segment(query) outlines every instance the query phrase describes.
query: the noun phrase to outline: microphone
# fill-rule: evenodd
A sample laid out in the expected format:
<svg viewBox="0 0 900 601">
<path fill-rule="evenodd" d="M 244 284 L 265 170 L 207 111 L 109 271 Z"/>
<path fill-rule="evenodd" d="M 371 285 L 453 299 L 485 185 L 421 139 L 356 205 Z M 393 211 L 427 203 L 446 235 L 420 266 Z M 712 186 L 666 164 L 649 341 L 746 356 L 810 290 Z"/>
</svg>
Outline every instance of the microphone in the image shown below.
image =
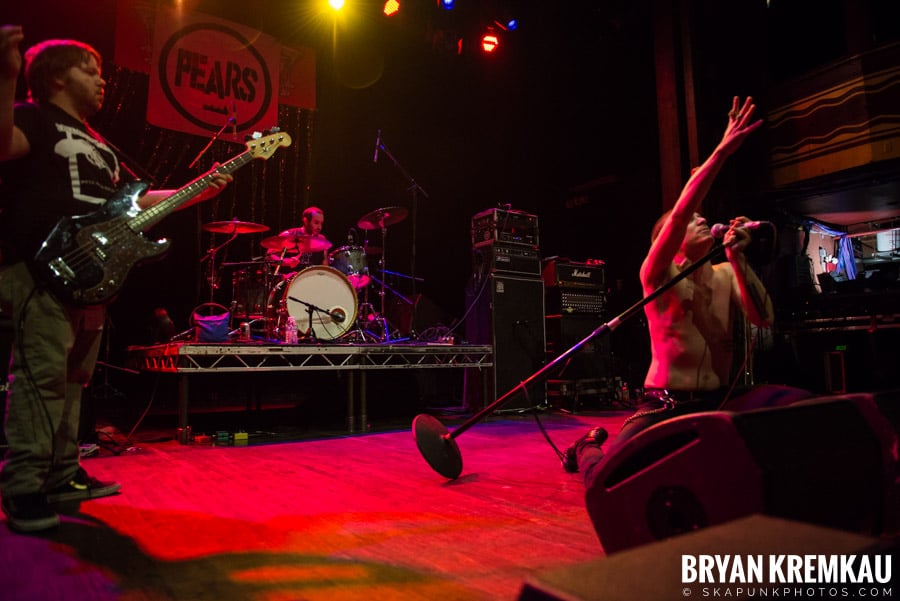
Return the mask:
<svg viewBox="0 0 900 601">
<path fill-rule="evenodd" d="M 373 158 L 373 162 L 377 163 L 379 154 L 379 150 L 381 145 L 381 129 L 377 129 L 377 135 L 375 145 Z"/>
<path fill-rule="evenodd" d="M 719 224 L 715 224 L 710 227 L 710 233 L 713 238 L 723 238 L 729 229 L 730 225 Z M 738 228 L 751 230 L 755 230 L 767 225 L 772 225 L 771 222 L 765 221 L 750 221 L 737 225 Z"/>
<path fill-rule="evenodd" d="M 329 314 L 336 323 L 343 323 L 346 318 L 346 312 L 340 308 L 336 308 L 329 312 Z"/>
</svg>

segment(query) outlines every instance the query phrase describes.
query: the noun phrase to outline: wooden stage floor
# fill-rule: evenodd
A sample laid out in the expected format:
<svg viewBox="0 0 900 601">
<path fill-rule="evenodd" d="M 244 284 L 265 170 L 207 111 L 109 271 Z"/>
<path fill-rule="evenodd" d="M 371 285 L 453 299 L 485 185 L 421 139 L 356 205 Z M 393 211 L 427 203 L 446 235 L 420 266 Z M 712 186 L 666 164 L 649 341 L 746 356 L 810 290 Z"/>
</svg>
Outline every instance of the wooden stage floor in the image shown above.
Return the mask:
<svg viewBox="0 0 900 601">
<path fill-rule="evenodd" d="M 432 470 L 417 450 L 409 424 L 397 430 L 244 446 L 182 445 L 170 437 L 162 442 L 139 442 L 117 455 L 105 450 L 83 462 L 92 476 L 122 482 L 122 494 L 83 503 L 78 514 L 64 518 L 60 528 L 44 536 L 22 536 L 0 527 L 0 598 L 11 600 L 316 600 L 371 599 L 516 600 L 527 575 L 603 557 L 603 551 L 586 513 L 581 475 L 564 473 L 554 449 L 546 442 L 532 416 L 505 415 L 488 417 L 456 438 L 463 456 L 463 474 L 450 482 Z M 627 413 L 594 411 L 575 414 L 548 412 L 540 414 L 549 436 L 561 450 L 594 425 L 604 424 L 614 436 Z M 462 419 L 442 419 L 451 431 Z"/>
</svg>

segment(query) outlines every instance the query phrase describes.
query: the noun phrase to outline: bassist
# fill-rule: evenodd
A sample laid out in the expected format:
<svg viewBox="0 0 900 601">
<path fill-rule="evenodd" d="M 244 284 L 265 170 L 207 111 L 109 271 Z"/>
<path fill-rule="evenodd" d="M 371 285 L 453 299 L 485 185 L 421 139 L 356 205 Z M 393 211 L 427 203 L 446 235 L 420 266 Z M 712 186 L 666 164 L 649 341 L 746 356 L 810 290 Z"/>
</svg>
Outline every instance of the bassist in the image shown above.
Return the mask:
<svg viewBox="0 0 900 601">
<path fill-rule="evenodd" d="M 3 262 L 0 271 L 0 308 L 12 321 L 14 332 L 5 428 L 9 446 L 0 475 L 0 493 L 9 528 L 23 532 L 36 532 L 57 526 L 59 507 L 116 493 L 121 485 L 92 479 L 79 465 L 78 425 L 82 391 L 93 372 L 100 347 L 106 309 L 104 305 L 78 306 L 65 304 L 35 282 L 30 261 L 59 218 L 92 212 L 104 204 L 120 185 L 120 165 L 116 156 L 86 122 L 102 106 L 105 85 L 100 54 L 87 44 L 71 40 L 48 40 L 31 47 L 25 54 L 25 78 L 29 91 L 29 102 L 15 103 L 15 88 L 23 60 L 18 47 L 24 36 L 20 26 L 0 26 L 0 223 Z M 216 172 L 208 188 L 195 198 L 195 202 L 216 195 L 233 177 Z M 171 190 L 149 191 L 137 201 L 143 209 L 173 194 Z"/>
</svg>

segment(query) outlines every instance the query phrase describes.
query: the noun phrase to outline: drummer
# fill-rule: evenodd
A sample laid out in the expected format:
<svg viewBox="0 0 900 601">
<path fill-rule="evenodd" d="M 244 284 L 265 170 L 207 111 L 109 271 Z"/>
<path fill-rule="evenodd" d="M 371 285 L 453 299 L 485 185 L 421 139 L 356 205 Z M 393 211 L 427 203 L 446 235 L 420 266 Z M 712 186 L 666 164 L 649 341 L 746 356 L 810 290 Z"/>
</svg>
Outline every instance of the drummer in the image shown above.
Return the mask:
<svg viewBox="0 0 900 601">
<path fill-rule="evenodd" d="M 312 252 L 299 252 L 289 249 L 284 253 L 280 251 L 270 251 L 267 255 L 267 261 L 276 265 L 280 264 L 279 273 L 286 273 L 300 270 L 311 265 L 329 265 L 326 251 Z M 324 212 L 319 207 L 311 206 L 304 210 L 302 217 L 302 226 L 286 230 L 280 233 L 280 237 L 309 236 L 323 240 L 325 239 L 321 232 L 324 224 Z"/>
</svg>

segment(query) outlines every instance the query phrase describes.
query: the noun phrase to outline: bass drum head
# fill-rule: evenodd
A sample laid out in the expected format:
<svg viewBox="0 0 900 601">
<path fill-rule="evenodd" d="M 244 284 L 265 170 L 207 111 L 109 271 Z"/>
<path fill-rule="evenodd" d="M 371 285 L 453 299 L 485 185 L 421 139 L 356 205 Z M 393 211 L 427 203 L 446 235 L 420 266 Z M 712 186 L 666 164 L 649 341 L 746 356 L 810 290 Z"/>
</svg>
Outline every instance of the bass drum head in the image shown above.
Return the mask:
<svg viewBox="0 0 900 601">
<path fill-rule="evenodd" d="M 356 292 L 348 278 L 334 268 L 323 266 L 312 266 L 296 274 L 287 282 L 282 300 L 287 316 L 294 318 L 300 333 L 307 332 L 310 326 L 310 315 L 309 308 L 305 303 L 312 305 L 312 332 L 315 338 L 321 340 L 335 340 L 343 336 L 354 326 L 358 308 Z"/>
</svg>

